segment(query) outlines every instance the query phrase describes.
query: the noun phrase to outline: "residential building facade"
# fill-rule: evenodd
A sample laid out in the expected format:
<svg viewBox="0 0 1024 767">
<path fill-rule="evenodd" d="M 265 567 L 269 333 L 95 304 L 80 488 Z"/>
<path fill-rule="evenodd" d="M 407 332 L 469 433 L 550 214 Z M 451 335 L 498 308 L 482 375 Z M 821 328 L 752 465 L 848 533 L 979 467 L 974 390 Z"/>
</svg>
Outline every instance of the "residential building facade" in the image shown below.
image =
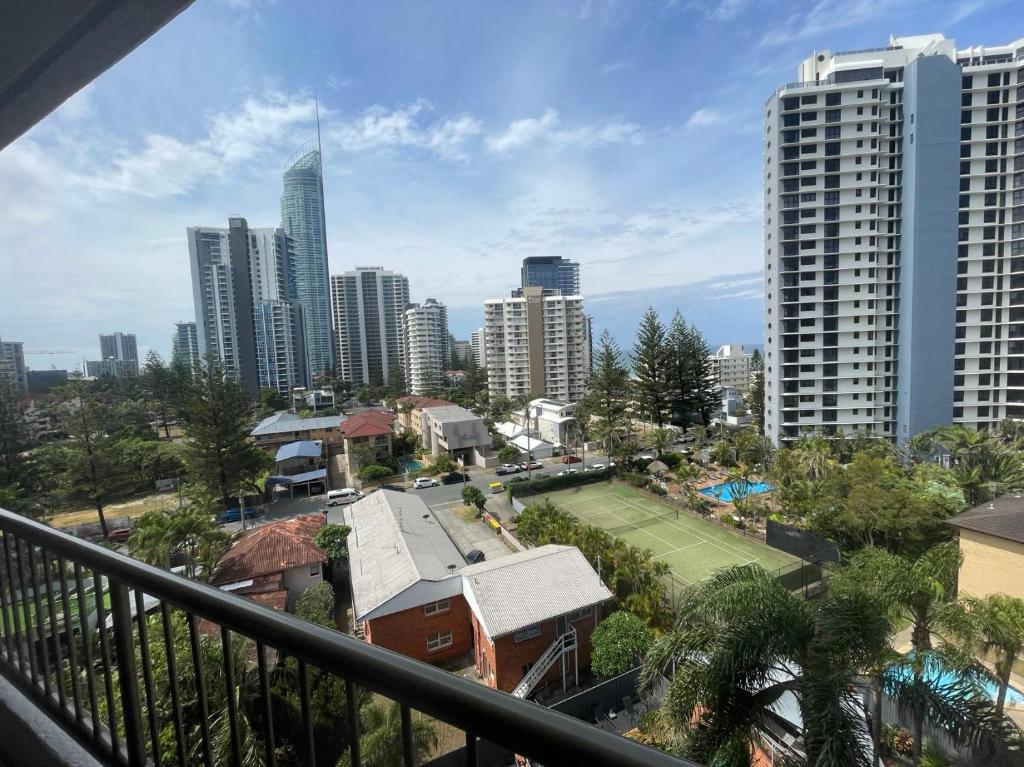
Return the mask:
<svg viewBox="0 0 1024 767">
<path fill-rule="evenodd" d="M 444 383 L 444 372 L 448 366 L 450 356 L 447 306 L 429 297 L 423 304 L 413 303 L 407 305 L 404 312 L 405 373 L 406 387 L 412 394 L 421 395 L 439 391 Z"/>
<path fill-rule="evenodd" d="M 28 379 L 24 356 L 24 342 L 4 341 L 0 338 L 0 376 L 4 377 L 10 384 L 11 388 L 18 394 L 25 394 L 28 390 Z"/>
<path fill-rule="evenodd" d="M 328 254 L 327 250 L 321 150 L 318 142 L 303 147 L 297 152 L 284 174 L 281 201 L 281 228 L 293 243 L 294 251 L 291 271 L 293 284 L 292 295 L 302 309 L 302 330 L 305 341 L 306 358 L 304 364 L 311 377 L 317 377 L 335 366 L 330 308 Z"/>
<path fill-rule="evenodd" d="M 558 256 L 550 257 L 524 257 L 521 269 L 521 287 L 539 287 L 549 290 L 558 291 L 567 296 L 580 295 L 580 268 L 579 263 Z"/>
<path fill-rule="evenodd" d="M 487 365 L 487 352 L 485 336 L 485 329 L 481 327 L 470 332 L 470 344 L 477 366 L 482 369 L 486 369 Z"/>
<path fill-rule="evenodd" d="M 847 53 L 818 52 L 800 65 L 797 82 L 781 87 L 765 104 L 765 431 L 777 444 L 806 432 L 862 432 L 901 441 L 934 426 L 954 422 L 983 427 L 1024 413 L 1024 355 L 1024 345 L 1015 339 L 1024 332 L 1024 295 L 1015 290 L 1018 272 L 1024 272 L 1024 125 L 1017 58 L 1024 50 L 1024 39 L 1007 46 L 956 49 L 954 42 L 939 35 L 893 38 L 885 48 Z"/>
<path fill-rule="evenodd" d="M 191 369 L 201 360 L 199 349 L 197 326 L 195 322 L 180 322 L 175 324 L 175 329 L 172 339 L 172 363 L 177 362 Z"/>
<path fill-rule="evenodd" d="M 485 321 L 484 329 L 489 391 L 491 395 L 544 397 L 575 402 L 584 395 L 590 372 L 590 346 L 587 320 L 583 310 L 583 298 L 579 295 L 564 295 L 547 291 L 540 287 L 527 287 L 519 290 L 512 297 L 487 300 L 484 307 Z"/>
<path fill-rule="evenodd" d="M 243 217 L 232 217 L 228 228 L 190 227 L 188 233 L 196 322 L 196 344 L 199 359 L 211 352 L 221 360 L 227 373 L 233 377 L 253 396 L 262 388 L 274 389 L 287 397 L 295 386 L 305 386 L 308 380 L 305 345 L 303 310 L 296 297 L 294 271 L 296 261 L 293 241 L 280 229 L 267 228 L 251 229 Z"/>
<path fill-rule="evenodd" d="M 264 419 L 252 430 L 251 434 L 258 446 L 267 451 L 273 453 L 282 445 L 296 441 L 319 441 L 323 443 L 327 454 L 331 454 L 333 448 L 340 452 L 344 437 L 342 427 L 347 418 L 343 416 L 323 416 L 308 418 L 302 418 L 296 414 L 286 412 L 275 414 Z"/>
<path fill-rule="evenodd" d="M 425 408 L 421 410 L 421 419 L 418 430 L 423 446 L 429 450 L 434 457 L 445 452 L 465 465 L 494 466 L 498 460 L 493 454 L 491 437 L 483 418 L 460 406 L 450 404 Z"/>
<path fill-rule="evenodd" d="M 744 391 L 749 388 L 751 371 L 752 373 L 751 360 L 752 354 L 745 351 L 742 345 L 736 344 L 727 344 L 719 347 L 709 358 L 713 365 L 717 382 L 723 387 L 729 387 Z"/>
<path fill-rule="evenodd" d="M 409 300 L 409 284 L 406 276 L 377 267 L 359 267 L 355 270 L 330 276 L 331 299 L 338 374 L 355 385 L 386 384 L 390 369 L 405 370 L 404 312 Z"/>
<path fill-rule="evenodd" d="M 138 365 L 136 361 L 130 360 L 102 359 L 104 360 L 89 360 L 84 362 L 82 372 L 87 378 L 93 379 L 107 377 L 118 378 L 134 376 L 138 374 Z"/>
<path fill-rule="evenodd" d="M 981 597 L 999 593 L 1024 600 L 1024 584 L 1020 577 L 1024 563 L 1024 501 L 1019 494 L 1006 494 L 963 512 L 947 521 L 957 530 L 959 548 L 962 555 L 962 563 L 959 570 L 958 587 L 961 592 Z"/>
<path fill-rule="evenodd" d="M 135 334 L 127 334 L 120 332 L 109 334 L 102 334 L 99 337 L 101 354 L 100 358 L 104 360 L 111 359 L 135 362 L 135 372 L 138 372 L 138 360 L 137 342 Z"/>
</svg>

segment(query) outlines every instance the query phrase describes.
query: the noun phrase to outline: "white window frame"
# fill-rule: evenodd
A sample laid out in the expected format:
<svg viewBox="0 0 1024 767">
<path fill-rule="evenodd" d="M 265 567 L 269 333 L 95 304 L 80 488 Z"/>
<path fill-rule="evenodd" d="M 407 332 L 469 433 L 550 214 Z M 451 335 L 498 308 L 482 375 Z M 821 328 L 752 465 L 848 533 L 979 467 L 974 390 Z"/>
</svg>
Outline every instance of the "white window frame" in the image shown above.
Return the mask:
<svg viewBox="0 0 1024 767">
<path fill-rule="evenodd" d="M 424 615 L 428 617 L 446 613 L 450 611 L 450 598 L 439 600 L 423 605 Z"/>
<path fill-rule="evenodd" d="M 535 638 L 541 635 L 542 631 L 539 624 L 534 624 L 514 633 L 514 643 L 520 643 Z"/>
<path fill-rule="evenodd" d="M 427 652 L 435 652 L 450 646 L 453 644 L 452 630 L 447 630 L 427 635 Z"/>
</svg>

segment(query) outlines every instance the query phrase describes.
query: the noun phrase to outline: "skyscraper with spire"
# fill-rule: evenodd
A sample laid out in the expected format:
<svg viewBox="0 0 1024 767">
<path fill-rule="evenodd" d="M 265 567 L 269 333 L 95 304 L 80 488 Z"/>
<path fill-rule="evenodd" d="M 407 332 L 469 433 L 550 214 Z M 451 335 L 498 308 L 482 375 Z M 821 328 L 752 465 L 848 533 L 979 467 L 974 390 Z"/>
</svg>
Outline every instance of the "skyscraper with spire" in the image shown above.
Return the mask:
<svg viewBox="0 0 1024 767">
<path fill-rule="evenodd" d="M 299 149 L 289 163 L 283 177 L 283 190 L 281 198 L 281 226 L 294 244 L 294 259 L 291 271 L 295 298 L 303 309 L 308 372 L 312 378 L 334 367 L 334 351 L 330 313 L 329 284 L 321 153 L 318 121 L 318 138 Z"/>
</svg>

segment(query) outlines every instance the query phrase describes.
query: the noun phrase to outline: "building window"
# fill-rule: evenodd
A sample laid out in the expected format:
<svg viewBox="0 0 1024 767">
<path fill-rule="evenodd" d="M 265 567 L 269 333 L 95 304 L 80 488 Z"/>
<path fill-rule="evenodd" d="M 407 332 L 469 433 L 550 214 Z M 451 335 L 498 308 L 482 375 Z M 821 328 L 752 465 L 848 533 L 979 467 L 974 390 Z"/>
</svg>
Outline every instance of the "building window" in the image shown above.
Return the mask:
<svg viewBox="0 0 1024 767">
<path fill-rule="evenodd" d="M 592 605 L 587 607 L 576 610 L 569 614 L 569 622 L 576 622 L 585 618 L 591 617 L 593 613 L 593 609 Z"/>
<path fill-rule="evenodd" d="M 314 577 L 321 575 L 321 563 L 316 563 L 309 566 L 309 576 Z"/>
<path fill-rule="evenodd" d="M 451 630 L 447 630 L 439 633 L 431 634 L 427 635 L 427 648 L 428 652 L 433 652 L 451 646 L 453 643 Z"/>
<path fill-rule="evenodd" d="M 519 643 L 536 637 L 541 634 L 541 629 L 538 623 L 515 633 L 514 638 L 515 643 Z"/>
<path fill-rule="evenodd" d="M 450 599 L 443 599 L 424 605 L 424 614 L 427 616 L 431 616 L 448 612 L 450 609 Z"/>
</svg>

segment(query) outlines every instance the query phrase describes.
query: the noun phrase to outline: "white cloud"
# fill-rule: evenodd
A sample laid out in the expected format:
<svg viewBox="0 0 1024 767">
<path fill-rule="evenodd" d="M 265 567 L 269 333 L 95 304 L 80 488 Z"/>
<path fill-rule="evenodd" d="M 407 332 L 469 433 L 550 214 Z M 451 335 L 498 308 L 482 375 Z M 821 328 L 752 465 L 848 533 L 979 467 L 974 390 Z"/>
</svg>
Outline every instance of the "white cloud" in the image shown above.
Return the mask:
<svg viewBox="0 0 1024 767">
<path fill-rule="evenodd" d="M 629 66 L 629 62 L 622 60 L 618 61 L 610 62 L 603 65 L 598 69 L 598 73 L 601 77 L 623 70 Z"/>
<path fill-rule="evenodd" d="M 747 0 L 722 0 L 718 4 L 707 13 L 709 18 L 720 21 L 729 21 L 734 19 L 747 7 Z"/>
<path fill-rule="evenodd" d="M 770 30 L 763 35 L 760 42 L 761 46 L 772 46 L 822 36 L 834 31 L 865 23 L 883 16 L 891 16 L 914 4 L 907 0 L 891 0 L 885 4 L 875 0 L 818 0 L 808 9 L 802 8 L 792 13 L 784 23 Z"/>
<path fill-rule="evenodd" d="M 482 128 L 480 121 L 469 115 L 442 118 L 428 124 L 422 118 L 434 110 L 429 103 L 421 99 L 406 107 L 400 107 L 390 110 L 378 104 L 366 109 L 361 116 L 333 127 L 329 133 L 345 151 L 358 152 L 391 147 L 412 147 L 430 150 L 442 157 L 452 159 L 462 159 L 466 156 L 463 147 L 466 141 L 481 132 Z"/>
<path fill-rule="evenodd" d="M 487 137 L 486 144 L 489 151 L 496 154 L 505 154 L 534 143 L 544 142 L 557 147 L 591 148 L 599 145 L 612 144 L 640 144 L 644 141 L 643 129 L 635 123 L 611 121 L 599 126 L 585 125 L 561 129 L 558 113 L 553 109 L 548 109 L 538 118 L 525 118 L 511 122 L 505 130 Z"/>
<path fill-rule="evenodd" d="M 724 115 L 714 109 L 703 107 L 696 110 L 687 120 L 684 125 L 684 129 L 691 130 L 718 125 L 724 121 Z"/>
<path fill-rule="evenodd" d="M 997 0 L 993 2 L 990 0 L 965 0 L 956 5 L 949 19 L 945 24 L 950 25 L 955 24 L 989 7 L 994 7 L 1004 5 L 1006 0 Z"/>
</svg>

